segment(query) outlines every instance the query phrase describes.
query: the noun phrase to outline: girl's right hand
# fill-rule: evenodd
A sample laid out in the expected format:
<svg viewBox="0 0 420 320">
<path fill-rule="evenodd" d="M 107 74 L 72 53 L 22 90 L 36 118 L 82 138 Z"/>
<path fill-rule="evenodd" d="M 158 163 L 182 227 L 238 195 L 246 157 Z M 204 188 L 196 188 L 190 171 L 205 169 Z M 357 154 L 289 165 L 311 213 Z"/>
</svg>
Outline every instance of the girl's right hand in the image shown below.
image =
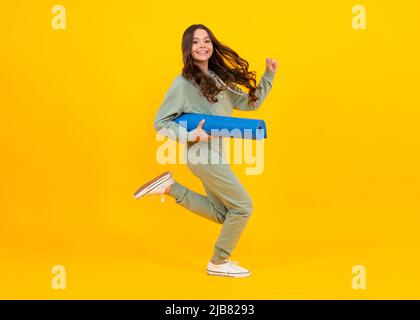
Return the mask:
<svg viewBox="0 0 420 320">
<path fill-rule="evenodd" d="M 205 121 L 205 119 L 202 119 L 198 125 L 196 129 L 192 130 L 191 133 L 195 139 L 196 142 L 201 141 L 207 141 L 214 137 L 215 136 L 208 135 L 202 128 Z"/>
</svg>

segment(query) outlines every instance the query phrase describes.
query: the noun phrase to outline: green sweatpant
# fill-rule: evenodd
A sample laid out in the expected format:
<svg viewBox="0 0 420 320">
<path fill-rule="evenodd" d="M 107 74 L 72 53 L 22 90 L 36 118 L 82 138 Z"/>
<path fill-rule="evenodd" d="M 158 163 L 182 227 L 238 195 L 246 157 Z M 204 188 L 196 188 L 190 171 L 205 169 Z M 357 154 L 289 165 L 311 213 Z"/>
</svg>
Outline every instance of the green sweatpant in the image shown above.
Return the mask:
<svg viewBox="0 0 420 320">
<path fill-rule="evenodd" d="M 223 224 L 220 234 L 215 244 L 215 254 L 222 259 L 226 259 L 230 257 L 239 240 L 242 233 L 249 219 L 253 209 L 252 201 L 249 195 L 231 169 L 229 164 L 222 164 L 219 157 L 219 162 L 214 164 L 210 161 L 206 164 L 201 163 L 193 164 L 187 158 L 187 166 L 192 173 L 201 180 L 207 196 L 194 192 L 178 182 L 174 183 L 169 195 L 175 198 L 176 202 L 191 211 L 216 223 Z M 224 148 L 217 155 L 224 157 Z M 216 152 L 211 149 L 207 149 L 209 154 Z"/>
</svg>

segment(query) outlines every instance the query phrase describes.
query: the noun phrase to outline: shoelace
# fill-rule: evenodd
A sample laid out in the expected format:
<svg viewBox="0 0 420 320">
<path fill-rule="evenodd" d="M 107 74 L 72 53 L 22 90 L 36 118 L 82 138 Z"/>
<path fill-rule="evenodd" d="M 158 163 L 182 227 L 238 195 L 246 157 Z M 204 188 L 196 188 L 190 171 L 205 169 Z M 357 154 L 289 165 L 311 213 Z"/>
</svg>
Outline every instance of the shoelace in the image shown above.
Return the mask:
<svg viewBox="0 0 420 320">
<path fill-rule="evenodd" d="M 164 194 L 162 194 L 160 195 L 161 201 L 161 203 L 164 203 L 165 199 L 164 201 Z M 155 188 L 157 188 L 162 189 L 162 185 L 160 185 Z"/>
<path fill-rule="evenodd" d="M 234 269 L 238 271 L 240 271 L 243 269 L 239 266 L 239 262 L 237 261 L 228 260 L 227 263 Z"/>
<path fill-rule="evenodd" d="M 161 202 L 164 203 L 164 195 L 163 194 L 161 195 L 152 195 L 152 197 L 156 197 L 157 196 L 161 198 Z"/>
<path fill-rule="evenodd" d="M 160 195 L 161 201 L 161 203 L 164 203 L 165 199 L 164 201 L 164 194 L 162 194 Z M 157 188 L 161 189 L 162 188 L 160 184 L 159 186 L 154 189 L 159 189 Z"/>
</svg>

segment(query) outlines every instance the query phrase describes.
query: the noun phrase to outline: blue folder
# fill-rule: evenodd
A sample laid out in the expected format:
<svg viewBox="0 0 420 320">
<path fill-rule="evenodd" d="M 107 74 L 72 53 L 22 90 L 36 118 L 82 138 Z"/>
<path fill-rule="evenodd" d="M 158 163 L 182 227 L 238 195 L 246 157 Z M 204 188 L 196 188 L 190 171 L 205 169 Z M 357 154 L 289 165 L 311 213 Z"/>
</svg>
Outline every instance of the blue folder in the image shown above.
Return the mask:
<svg viewBox="0 0 420 320">
<path fill-rule="evenodd" d="M 193 113 L 183 113 L 173 120 L 189 132 L 196 128 L 201 120 L 205 119 L 202 129 L 209 134 L 216 136 L 229 137 L 247 139 L 257 139 L 267 138 L 267 132 L 264 120 L 244 118 L 223 116 L 203 114 Z M 221 130 L 219 131 L 212 131 L 212 129 Z"/>
</svg>

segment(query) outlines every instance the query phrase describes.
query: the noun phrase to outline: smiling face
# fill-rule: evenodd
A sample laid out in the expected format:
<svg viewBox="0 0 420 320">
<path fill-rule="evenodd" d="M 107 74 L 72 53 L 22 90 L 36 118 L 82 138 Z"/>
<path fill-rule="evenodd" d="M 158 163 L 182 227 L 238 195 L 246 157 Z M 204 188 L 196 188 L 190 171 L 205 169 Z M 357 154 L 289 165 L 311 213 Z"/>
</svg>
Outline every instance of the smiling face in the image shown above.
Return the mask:
<svg viewBox="0 0 420 320">
<path fill-rule="evenodd" d="M 211 40 L 206 30 L 202 29 L 196 29 L 194 33 L 191 54 L 193 59 L 200 64 L 206 63 L 210 58 L 213 52 L 213 45 Z"/>
</svg>

